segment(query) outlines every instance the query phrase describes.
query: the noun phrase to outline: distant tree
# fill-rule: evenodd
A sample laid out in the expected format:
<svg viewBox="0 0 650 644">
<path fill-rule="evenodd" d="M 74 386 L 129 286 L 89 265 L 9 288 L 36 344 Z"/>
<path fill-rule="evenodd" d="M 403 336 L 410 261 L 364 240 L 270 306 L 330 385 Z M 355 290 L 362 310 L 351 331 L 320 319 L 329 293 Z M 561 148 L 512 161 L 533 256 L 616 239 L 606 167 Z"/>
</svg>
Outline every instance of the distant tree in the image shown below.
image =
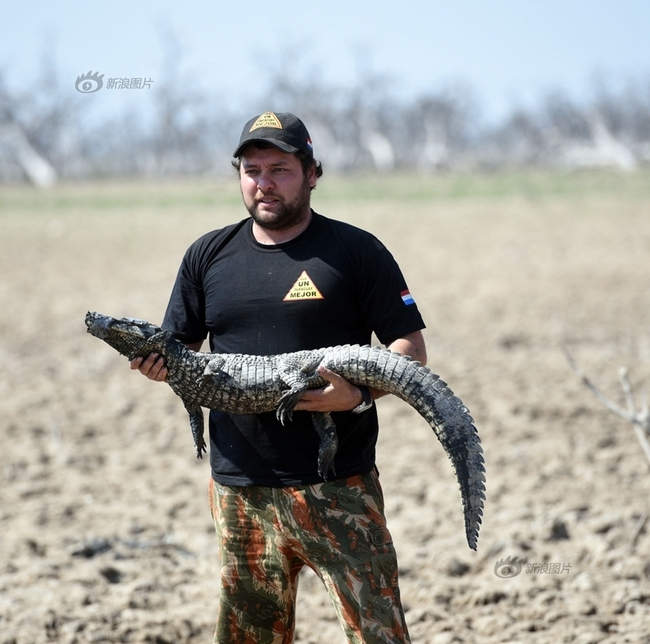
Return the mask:
<svg viewBox="0 0 650 644">
<path fill-rule="evenodd" d="M 258 95 L 246 100 L 253 109 L 296 112 L 308 123 L 317 155 L 332 172 L 375 170 L 464 171 L 481 168 L 613 166 L 627 171 L 650 159 L 650 80 L 613 83 L 601 77 L 595 83 L 591 100 L 579 102 L 561 88 L 543 94 L 536 107 L 514 109 L 498 124 L 483 123 L 480 103 L 472 89 L 457 82 L 406 100 L 395 99 L 395 80 L 372 70 L 368 56 L 357 56 L 357 80 L 346 85 L 326 80 L 321 61 L 310 59 L 308 45 L 296 44 L 285 48 L 275 58 L 264 57 L 260 76 L 267 80 L 257 88 Z M 183 49 L 171 28 L 160 34 L 165 57 L 161 76 L 139 109 L 92 119 L 92 103 L 61 85 L 51 58 L 45 61 L 39 78 L 24 91 L 11 90 L 0 71 L 0 181 L 29 181 L 42 186 L 50 185 L 60 177 L 111 176 L 163 176 L 229 173 L 229 158 L 242 122 L 241 108 L 233 98 L 209 95 L 191 74 L 182 70 Z"/>
</svg>

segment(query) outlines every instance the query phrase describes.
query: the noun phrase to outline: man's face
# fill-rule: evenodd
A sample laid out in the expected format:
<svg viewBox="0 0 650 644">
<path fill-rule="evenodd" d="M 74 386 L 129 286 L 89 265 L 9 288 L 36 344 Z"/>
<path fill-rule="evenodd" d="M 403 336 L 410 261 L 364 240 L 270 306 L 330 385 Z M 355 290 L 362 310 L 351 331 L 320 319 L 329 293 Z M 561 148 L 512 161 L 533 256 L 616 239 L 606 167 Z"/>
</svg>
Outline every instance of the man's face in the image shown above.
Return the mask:
<svg viewBox="0 0 650 644">
<path fill-rule="evenodd" d="M 278 231 L 289 229 L 299 224 L 308 217 L 310 210 L 310 189 L 316 185 L 316 175 L 313 166 L 305 175 L 300 161 L 295 155 L 283 152 L 274 147 L 260 149 L 250 146 L 242 153 L 240 169 L 240 186 L 245 205 L 255 222 L 262 228 Z"/>
</svg>

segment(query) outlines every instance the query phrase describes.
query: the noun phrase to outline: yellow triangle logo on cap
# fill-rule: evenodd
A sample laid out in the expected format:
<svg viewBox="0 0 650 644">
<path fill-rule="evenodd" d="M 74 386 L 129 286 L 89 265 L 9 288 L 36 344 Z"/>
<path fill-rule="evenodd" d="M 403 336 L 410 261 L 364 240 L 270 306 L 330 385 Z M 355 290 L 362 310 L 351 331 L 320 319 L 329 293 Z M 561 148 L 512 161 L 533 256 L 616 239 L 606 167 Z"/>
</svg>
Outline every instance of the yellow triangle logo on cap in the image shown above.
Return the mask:
<svg viewBox="0 0 650 644">
<path fill-rule="evenodd" d="M 253 124 L 249 131 L 249 133 L 259 128 L 266 127 L 276 128 L 279 129 L 283 129 L 282 125 L 275 113 L 271 112 L 266 112 L 258 117 L 256 121 Z"/>
<path fill-rule="evenodd" d="M 298 279 L 282 301 L 299 301 L 309 299 L 325 299 L 308 275 L 306 271 L 303 271 Z"/>
</svg>

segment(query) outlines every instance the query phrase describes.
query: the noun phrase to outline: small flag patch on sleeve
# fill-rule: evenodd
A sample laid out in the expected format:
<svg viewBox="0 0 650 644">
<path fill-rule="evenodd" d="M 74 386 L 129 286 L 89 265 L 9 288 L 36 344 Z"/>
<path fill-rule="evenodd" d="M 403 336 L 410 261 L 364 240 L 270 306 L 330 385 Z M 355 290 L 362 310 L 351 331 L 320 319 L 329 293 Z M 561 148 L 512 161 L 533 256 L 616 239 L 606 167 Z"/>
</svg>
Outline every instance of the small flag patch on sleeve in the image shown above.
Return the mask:
<svg viewBox="0 0 650 644">
<path fill-rule="evenodd" d="M 403 301 L 406 305 L 410 305 L 415 304 L 415 301 L 412 295 L 410 294 L 409 290 L 405 290 L 401 292 L 401 297 Z"/>
</svg>

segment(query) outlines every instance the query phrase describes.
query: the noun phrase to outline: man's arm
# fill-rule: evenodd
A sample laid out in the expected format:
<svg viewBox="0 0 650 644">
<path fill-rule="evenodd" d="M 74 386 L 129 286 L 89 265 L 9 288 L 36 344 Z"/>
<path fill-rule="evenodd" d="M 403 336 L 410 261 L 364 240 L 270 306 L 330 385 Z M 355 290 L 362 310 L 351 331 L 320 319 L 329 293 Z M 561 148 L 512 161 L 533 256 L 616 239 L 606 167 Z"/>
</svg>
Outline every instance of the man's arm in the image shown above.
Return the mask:
<svg viewBox="0 0 650 644">
<path fill-rule="evenodd" d="M 424 367 L 427 362 L 427 355 L 425 343 L 423 335 L 421 331 L 417 331 L 396 340 L 387 347 L 390 350 L 400 354 L 409 356 L 414 360 L 418 360 Z M 387 395 L 387 392 L 371 389 L 372 396 L 375 400 L 380 397 Z"/>
<path fill-rule="evenodd" d="M 145 358 L 139 357 L 135 358 L 129 362 L 131 370 L 137 370 L 151 380 L 160 381 L 165 381 L 167 377 L 168 372 L 163 358 L 156 353 L 152 353 Z M 186 344 L 187 348 L 193 351 L 198 351 L 202 348 L 203 341 L 191 344 Z"/>
<path fill-rule="evenodd" d="M 331 411 L 349 411 L 362 402 L 362 396 L 359 388 L 328 369 L 321 367 L 318 372 L 329 384 L 321 389 L 307 390 L 294 409 L 298 410 L 324 412 Z M 403 355 L 408 355 L 426 365 L 427 358 L 425 342 L 421 331 L 416 331 L 392 342 L 387 348 Z M 371 389 L 372 397 L 376 399 L 387 394 L 379 390 Z"/>
<path fill-rule="evenodd" d="M 405 355 L 409 355 L 412 359 L 420 361 L 423 366 L 426 365 L 427 359 L 427 355 L 425 343 L 423 335 L 421 331 L 417 331 L 396 340 L 387 347 L 389 350 Z"/>
</svg>

